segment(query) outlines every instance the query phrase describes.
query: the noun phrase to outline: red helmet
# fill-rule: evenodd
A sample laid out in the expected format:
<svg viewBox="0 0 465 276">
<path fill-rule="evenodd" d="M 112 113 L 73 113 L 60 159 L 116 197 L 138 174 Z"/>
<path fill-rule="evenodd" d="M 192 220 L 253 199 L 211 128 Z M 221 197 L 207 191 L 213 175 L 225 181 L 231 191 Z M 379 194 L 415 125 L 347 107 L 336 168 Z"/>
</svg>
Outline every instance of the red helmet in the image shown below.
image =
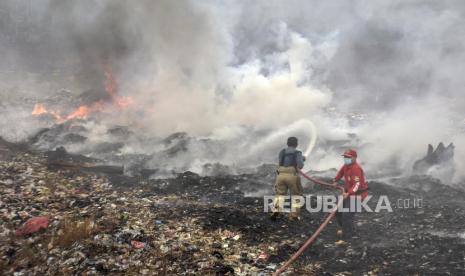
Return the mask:
<svg viewBox="0 0 465 276">
<path fill-rule="evenodd" d="M 346 150 L 343 154 L 342 156 L 347 157 L 351 157 L 351 158 L 355 157 L 356 159 L 357 155 L 357 152 L 355 150 L 349 149 L 350 150 Z"/>
</svg>

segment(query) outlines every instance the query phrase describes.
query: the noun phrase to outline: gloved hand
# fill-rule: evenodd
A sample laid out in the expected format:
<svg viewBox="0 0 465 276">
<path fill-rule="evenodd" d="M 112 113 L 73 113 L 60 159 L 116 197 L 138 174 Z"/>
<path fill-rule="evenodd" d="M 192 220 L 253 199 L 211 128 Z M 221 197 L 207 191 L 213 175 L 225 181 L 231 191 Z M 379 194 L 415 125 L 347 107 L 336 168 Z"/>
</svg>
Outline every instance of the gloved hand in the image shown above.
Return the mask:
<svg viewBox="0 0 465 276">
<path fill-rule="evenodd" d="M 304 163 L 306 161 L 306 157 L 305 156 L 302 156 L 303 158 Z"/>
</svg>

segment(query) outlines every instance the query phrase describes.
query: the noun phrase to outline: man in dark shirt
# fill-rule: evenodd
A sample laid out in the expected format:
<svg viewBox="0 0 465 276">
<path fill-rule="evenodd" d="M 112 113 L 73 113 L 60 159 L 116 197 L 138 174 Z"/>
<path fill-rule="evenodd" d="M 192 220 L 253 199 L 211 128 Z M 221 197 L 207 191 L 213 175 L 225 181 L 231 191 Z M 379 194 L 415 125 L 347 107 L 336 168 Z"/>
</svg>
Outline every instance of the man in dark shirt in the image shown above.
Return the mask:
<svg viewBox="0 0 465 276">
<path fill-rule="evenodd" d="M 279 167 L 277 171 L 278 174 L 276 179 L 275 188 L 275 208 L 271 216 L 272 220 L 276 219 L 279 213 L 283 208 L 284 198 L 288 193 L 289 190 L 292 197 L 291 204 L 291 211 L 289 217 L 290 220 L 300 220 L 300 208 L 297 204 L 297 199 L 293 196 L 303 196 L 303 191 L 299 175 L 298 170 L 303 168 L 305 159 L 302 154 L 302 152 L 297 150 L 298 142 L 297 137 L 289 137 L 287 141 L 287 147 L 279 152 Z"/>
</svg>

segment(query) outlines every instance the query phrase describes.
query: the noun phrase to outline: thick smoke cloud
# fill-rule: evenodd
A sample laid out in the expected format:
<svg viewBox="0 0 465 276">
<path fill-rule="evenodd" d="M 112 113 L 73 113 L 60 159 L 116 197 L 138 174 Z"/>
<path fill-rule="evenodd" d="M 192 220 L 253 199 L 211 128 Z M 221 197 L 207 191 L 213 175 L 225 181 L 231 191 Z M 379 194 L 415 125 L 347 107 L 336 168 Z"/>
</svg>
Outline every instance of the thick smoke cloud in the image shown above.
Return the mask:
<svg viewBox="0 0 465 276">
<path fill-rule="evenodd" d="M 465 84 L 465 40 L 465 4 L 461 1 L 150 1 L 69 1 L 38 0 L 34 1 L 4 1 L 0 3 L 0 49 L 4 54 L 1 69 L 1 135 L 14 139 L 20 139 L 34 132 L 38 125 L 28 116 L 34 101 L 61 95 L 62 88 L 77 96 L 84 92 L 98 98 L 104 95 L 102 66 L 107 63 L 113 68 L 120 95 L 133 97 L 135 105 L 102 118 L 98 123 L 130 125 L 141 135 L 163 136 L 178 131 L 185 131 L 193 135 L 236 142 L 241 150 L 254 147 L 254 157 L 247 157 L 245 162 L 274 162 L 274 151 L 280 147 L 276 133 L 301 135 L 308 139 L 308 133 L 293 129 L 285 133 L 279 131 L 302 119 L 310 119 L 317 125 L 319 141 L 310 162 L 312 169 L 325 169 L 339 166 L 338 147 L 330 146 L 333 141 L 348 141 L 342 146 L 355 146 L 361 149 L 361 160 L 373 175 L 381 175 L 392 168 L 410 168 L 414 160 L 424 154 L 427 143 L 452 142 L 456 144 L 457 181 L 464 177 L 465 146 L 463 136 L 465 125 L 463 88 Z M 242 137 L 267 129 L 268 136 L 247 140 Z M 235 153 L 225 153 L 219 161 L 233 164 Z M 135 144 L 124 149 L 128 152 L 145 151 L 146 147 Z M 192 152 L 192 156 L 201 155 L 202 148 Z M 21 121 L 12 127 L 11 120 Z M 266 146 L 256 147 L 261 140 Z"/>
</svg>

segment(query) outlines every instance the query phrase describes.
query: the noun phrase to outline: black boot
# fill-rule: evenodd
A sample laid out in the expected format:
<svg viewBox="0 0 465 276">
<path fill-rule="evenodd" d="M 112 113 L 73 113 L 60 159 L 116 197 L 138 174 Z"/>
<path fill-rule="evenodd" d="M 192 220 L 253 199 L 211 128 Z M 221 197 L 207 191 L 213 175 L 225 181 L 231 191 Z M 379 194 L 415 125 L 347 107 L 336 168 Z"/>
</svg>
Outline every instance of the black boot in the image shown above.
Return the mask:
<svg viewBox="0 0 465 276">
<path fill-rule="evenodd" d="M 273 212 L 270 217 L 270 218 L 272 221 L 276 221 L 279 215 L 279 212 Z"/>
</svg>

